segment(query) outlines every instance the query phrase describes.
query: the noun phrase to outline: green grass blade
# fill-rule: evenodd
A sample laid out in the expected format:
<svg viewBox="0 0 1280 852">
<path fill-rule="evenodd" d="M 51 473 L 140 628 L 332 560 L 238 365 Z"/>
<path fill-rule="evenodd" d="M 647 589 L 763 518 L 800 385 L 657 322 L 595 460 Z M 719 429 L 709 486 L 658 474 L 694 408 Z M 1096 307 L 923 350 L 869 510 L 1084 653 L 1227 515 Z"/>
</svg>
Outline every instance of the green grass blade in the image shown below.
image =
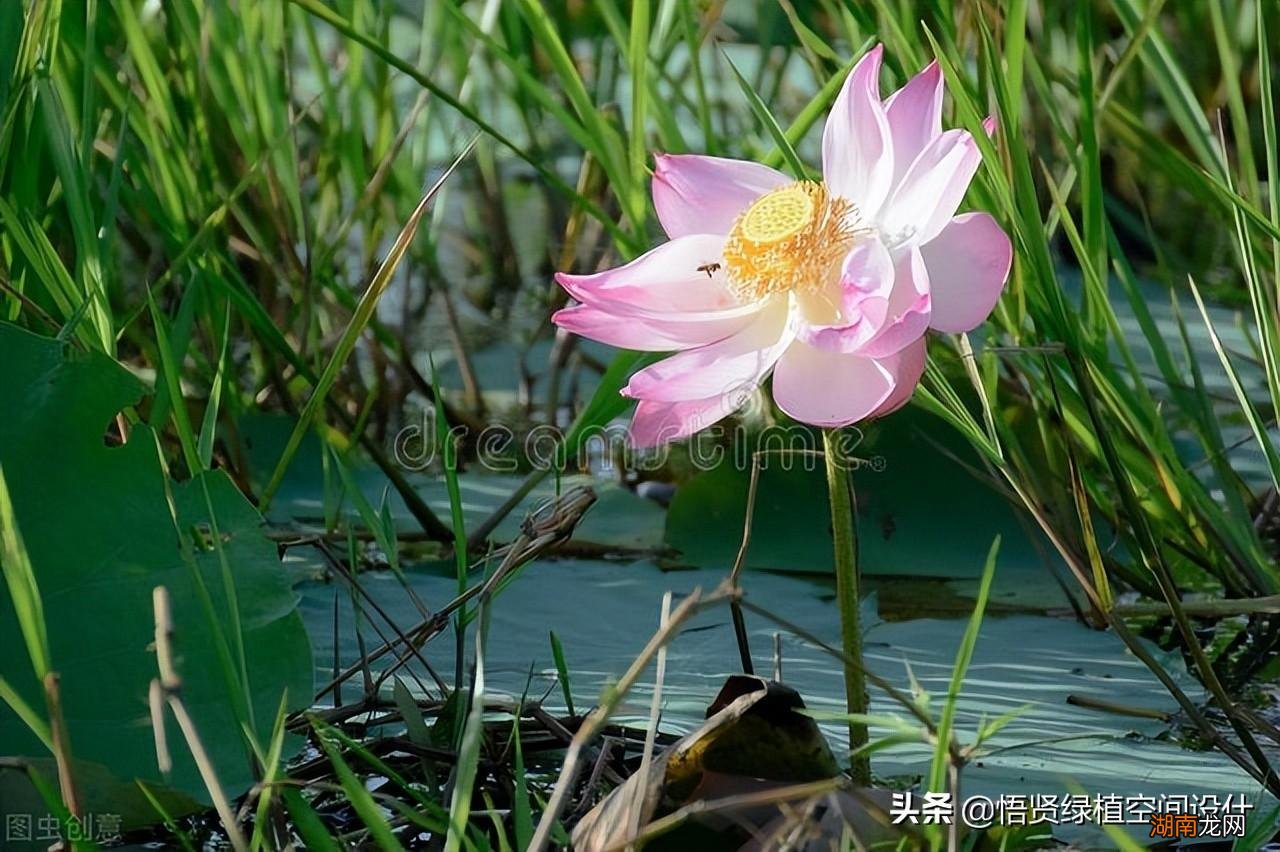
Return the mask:
<svg viewBox="0 0 1280 852">
<path fill-rule="evenodd" d="M 1221 175 L 1226 173 L 1228 167 L 1213 146 L 1213 133 L 1202 108 L 1171 46 L 1157 26 L 1149 30 L 1140 50 L 1140 56 L 1171 115 L 1204 168 Z M 1113 0 L 1111 5 L 1121 19 L 1130 35 L 1135 34 L 1143 19 L 1144 0 Z"/>
<path fill-rule="evenodd" d="M 1255 199 L 1257 170 L 1250 133 L 1249 115 L 1241 85 L 1241 68 L 1242 62 L 1235 34 L 1229 32 L 1223 8 L 1223 0 L 1208 0 L 1205 4 L 1208 8 L 1221 71 L 1222 84 L 1226 92 L 1227 107 L 1231 120 L 1232 136 L 1242 173 L 1247 177 L 1241 189 L 1243 197 Z M 1239 11 L 1238 4 L 1233 4 L 1233 20 Z M 1263 10 L 1259 9 L 1259 17 Z"/>
<path fill-rule="evenodd" d="M 511 52 L 473 20 L 460 8 L 455 0 L 446 0 L 441 5 L 458 24 L 465 29 L 511 72 L 522 95 L 527 95 L 549 114 L 559 128 L 563 130 L 585 151 L 594 151 L 599 143 L 589 130 L 562 105 L 551 88 L 543 84 L 527 66 L 527 62 Z"/>
<path fill-rule="evenodd" d="M 1228 377 L 1241 411 L 1244 415 L 1256 442 L 1264 455 L 1274 488 L 1280 489 L 1280 454 L 1275 447 L 1267 430 L 1267 426 L 1249 395 L 1211 319 L 1194 279 L 1189 279 L 1191 291 L 1204 322 L 1212 344 Z"/>
<path fill-rule="evenodd" d="M 704 147 L 709 150 L 715 150 L 717 140 L 712 121 L 712 105 L 708 95 L 708 88 L 702 65 L 701 43 L 693 4 L 694 0 L 679 0 L 679 13 L 681 28 L 681 36 L 689 53 L 690 71 L 693 79 L 695 98 L 694 107 L 702 134 Z"/>
<path fill-rule="evenodd" d="M 27 766 L 26 771 L 28 778 L 47 808 L 49 813 L 57 819 L 61 835 L 68 838 L 85 832 L 73 828 L 73 824 L 78 824 L 79 820 L 70 811 L 64 803 L 57 788 L 52 784 L 33 766 Z M 90 838 L 71 842 L 72 852 L 86 852 L 99 849 L 99 845 Z"/>
<path fill-rule="evenodd" d="M 549 634 L 551 648 L 559 682 L 561 687 L 568 715 L 572 717 L 577 715 L 574 707 L 569 672 L 561 641 L 556 632 L 552 630 Z"/>
<path fill-rule="evenodd" d="M 1020 114 L 1023 98 L 1024 59 L 1026 43 L 1026 27 L 1028 7 L 1028 0 L 1011 0 L 1005 13 L 1005 23 L 1003 49 L 1003 58 L 1005 65 L 1005 85 L 1010 97 L 1007 112 L 1001 117 L 1013 127 L 1020 127 Z"/>
<path fill-rule="evenodd" d="M 288 712 L 287 695 L 282 693 L 280 705 L 278 706 L 268 751 L 265 755 L 258 756 L 263 769 L 262 790 L 258 799 L 254 823 L 254 831 L 250 841 L 251 852 L 261 849 L 267 841 L 266 831 L 271 824 L 270 811 L 278 792 L 274 783 L 281 775 L 283 750 Z M 254 741 L 254 733 L 251 729 L 244 732 L 249 743 Z"/>
<path fill-rule="evenodd" d="M 74 135 L 69 125 L 59 92 L 50 79 L 41 79 L 38 88 L 38 100 L 52 157 L 64 194 L 76 248 L 75 266 L 98 340 L 98 345 L 109 354 L 114 354 L 114 323 L 99 261 L 97 231 Z"/>
<path fill-rule="evenodd" d="M 459 594 L 465 593 L 467 585 L 468 564 L 467 559 L 467 539 L 460 487 L 457 471 L 457 447 L 449 426 L 441 395 L 436 393 L 434 401 L 436 440 L 440 451 L 450 505 L 451 523 L 453 538 L 455 568 Z M 433 384 L 438 387 L 438 377 L 433 359 L 430 363 Z"/>
<path fill-rule="evenodd" d="M 154 327 L 160 371 L 170 402 L 169 408 L 187 467 L 192 477 L 204 469 L 200 461 L 196 437 L 193 431 L 181 385 L 181 364 L 176 363 L 176 357 L 168 335 L 167 322 L 156 305 L 150 289 L 148 288 L 148 302 Z M 164 428 L 158 422 L 156 428 Z"/>
<path fill-rule="evenodd" d="M 935 752 L 931 768 L 928 790 L 939 791 L 948 790 L 947 770 L 950 764 L 950 748 L 960 692 L 979 637 L 984 614 L 995 572 L 1001 538 L 997 535 L 991 546 L 984 567 L 974 608 L 957 652 L 949 686 L 936 734 Z"/>
<path fill-rule="evenodd" d="M 626 200 L 625 206 L 634 224 L 639 225 L 644 220 L 644 209 L 635 210 L 626 169 L 622 167 L 623 146 L 617 132 L 605 122 L 598 107 L 593 101 L 571 56 L 545 6 L 536 0 L 518 0 L 517 6 L 530 29 L 537 44 L 543 49 L 563 87 L 565 94 L 579 118 L 597 141 L 596 153 L 605 169 L 616 183 L 615 188 L 620 198 Z"/>
<path fill-rule="evenodd" d="M 513 742 L 514 796 L 512 807 L 513 826 L 517 849 L 527 849 L 534 832 L 534 823 L 520 733 L 519 716 L 513 722 L 512 738 Z"/>
<path fill-rule="evenodd" d="M 409 63 L 401 59 L 374 38 L 361 31 L 340 15 L 317 0 L 289 0 L 308 13 L 329 24 L 349 39 L 368 49 L 384 62 L 412 79 L 438 99 L 456 111 L 486 134 L 535 169 L 544 180 L 567 198 L 581 204 L 585 210 L 602 224 L 614 238 L 635 248 L 635 238 L 619 228 L 612 218 L 597 204 L 580 196 L 540 158 L 522 148 L 454 95 Z"/>
<path fill-rule="evenodd" d="M 368 830 L 377 847 L 385 852 L 396 852 L 403 849 L 378 805 L 363 783 L 343 758 L 338 747 L 325 736 L 321 735 L 316 738 L 328 757 L 348 801 Z"/>
<path fill-rule="evenodd" d="M 473 680 L 470 707 L 462 733 L 449 811 L 450 823 L 445 845 L 445 852 L 458 852 L 465 840 L 484 729 L 483 719 L 485 687 L 484 664 L 484 641 L 487 606 L 483 599 L 480 605 L 480 622 L 475 633 L 475 672 Z"/>
<path fill-rule="evenodd" d="M 798 144 L 818 120 L 827 113 L 842 87 L 845 79 L 861 56 L 874 45 L 874 38 L 868 38 L 855 53 L 854 58 L 845 64 L 837 74 L 831 76 L 805 105 L 785 131 L 784 137 L 794 153 L 794 146 Z M 776 146 L 761 159 L 764 164 L 777 168 L 788 158 L 784 147 Z"/>
<path fill-rule="evenodd" d="M 88 350 L 101 350 L 101 339 L 89 328 L 80 323 L 80 319 L 92 311 L 92 303 L 75 283 L 45 231 L 29 210 L 13 206 L 0 197 L 0 222 L 4 227 L 4 235 L 11 239 L 17 255 L 22 257 L 59 312 L 68 322 L 61 335 L 62 340 L 73 336 Z"/>
<path fill-rule="evenodd" d="M 1266 175 L 1269 218 L 1276 230 L 1280 230 L 1280 149 L 1280 141 L 1277 136 L 1270 50 L 1269 31 L 1267 24 L 1268 4 L 1258 0 L 1256 5 L 1258 56 L 1259 104 L 1266 162 Z M 1280 283 L 1280 238 L 1273 237 L 1271 248 L 1273 256 L 1273 279 Z"/>
<path fill-rule="evenodd" d="M 397 676 L 393 681 L 393 699 L 405 725 L 407 734 L 411 742 L 420 746 L 427 746 L 431 745 L 430 732 L 421 709 L 401 679 Z"/>
<path fill-rule="evenodd" d="M 373 535 L 379 547 L 388 558 L 388 566 L 401 582 L 407 582 L 401 569 L 398 557 L 398 542 L 394 524 L 389 522 L 370 503 L 352 472 L 346 456 L 333 447 L 329 447 L 334 465 L 338 472 L 345 495 L 351 502 L 364 525 Z"/>
<path fill-rule="evenodd" d="M 448 814 L 430 792 L 422 790 L 419 785 L 413 784 L 403 775 L 357 740 L 343 732 L 340 728 L 321 724 L 321 729 L 377 773 L 384 776 L 401 789 L 408 791 L 413 801 L 423 813 L 417 821 L 433 832 L 442 834 L 447 830 Z"/>
<path fill-rule="evenodd" d="M 260 510 L 265 511 L 283 480 L 284 474 L 336 379 L 373 315 L 379 301 L 389 285 L 392 277 L 408 250 L 419 224 L 435 195 L 475 146 L 474 137 L 422 198 L 404 226 L 391 249 L 372 279 L 303 409 L 259 501 Z"/>
<path fill-rule="evenodd" d="M 7 705 L 15 714 L 41 742 L 52 755 L 55 749 L 51 732 L 47 723 L 35 710 L 4 678 L 0 677 L 0 701 Z"/>
<path fill-rule="evenodd" d="M 468 543 L 459 482 L 457 474 L 457 448 L 446 417 L 441 394 L 436 394 L 434 401 L 435 438 L 440 452 L 450 506 L 451 524 L 457 593 L 461 595 L 466 592 L 468 572 Z M 465 603 L 454 618 L 455 638 L 455 671 L 454 690 L 460 689 L 463 681 L 463 668 L 466 625 L 469 621 L 468 610 Z M 433 386 L 439 387 L 437 374 L 433 358 L 430 362 Z"/>
<path fill-rule="evenodd" d="M 280 795 L 286 806 L 294 828 L 298 833 L 306 849 L 321 852 L 340 852 L 342 846 L 330 836 L 324 822 L 303 796 L 300 791 L 290 786 L 284 786 L 281 790 Z"/>
<path fill-rule="evenodd" d="M 729 66 L 745 97 L 753 113 L 761 124 L 765 126 L 786 163 L 796 178 L 801 179 L 807 177 L 808 171 L 794 149 L 791 143 L 776 121 L 759 95 L 726 54 L 722 54 L 725 61 Z"/>
<path fill-rule="evenodd" d="M 138 778 L 135 783 L 145 799 L 159 817 L 163 825 L 184 852 L 196 852 L 195 846 L 187 832 L 182 829 L 174 818 L 170 810 L 158 797 L 148 784 Z"/>
<path fill-rule="evenodd" d="M 628 156 L 631 178 L 630 193 L 640 197 L 628 199 L 632 209 L 646 210 L 647 206 L 646 192 L 648 159 L 646 141 L 649 88 L 648 80 L 651 15 L 649 0 L 633 0 L 631 12 L 629 54 L 632 99 L 628 145 Z"/>
<path fill-rule="evenodd" d="M 229 301 L 220 328 L 220 339 L 216 366 L 197 443 L 197 451 L 202 469 L 209 469 L 212 464 L 213 447 L 216 440 L 217 421 L 221 405 L 231 326 L 231 310 Z"/>
<path fill-rule="evenodd" d="M 36 680 L 41 682 L 51 670 L 51 656 L 42 600 L 35 573 L 17 526 L 13 504 L 2 469 L 0 472 L 0 554 L 2 558 L 3 572 L 12 605 L 25 642 Z"/>
<path fill-rule="evenodd" d="M 1077 51 L 1080 116 L 1079 120 L 1081 151 L 1079 162 L 1083 241 L 1088 261 L 1099 279 L 1105 278 L 1108 264 L 1101 161 L 1095 117 L 1096 92 L 1095 88 L 1092 11 L 1089 3 L 1079 3 L 1077 7 Z"/>
</svg>

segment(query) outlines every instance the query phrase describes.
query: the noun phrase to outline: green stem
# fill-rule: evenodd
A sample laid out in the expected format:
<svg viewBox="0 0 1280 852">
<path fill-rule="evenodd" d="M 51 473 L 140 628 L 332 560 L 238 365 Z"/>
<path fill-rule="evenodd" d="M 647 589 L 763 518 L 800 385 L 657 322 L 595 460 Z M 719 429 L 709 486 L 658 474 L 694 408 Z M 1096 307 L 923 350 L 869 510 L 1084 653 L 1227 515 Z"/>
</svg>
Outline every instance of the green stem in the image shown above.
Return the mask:
<svg viewBox="0 0 1280 852">
<path fill-rule="evenodd" d="M 859 603 L 859 579 L 856 524 L 852 484 L 840 446 L 838 430 L 823 429 L 825 464 L 833 535 L 837 601 L 840 615 L 842 650 L 846 660 L 844 672 L 847 709 L 850 714 L 866 714 L 868 709 L 867 693 L 862 666 L 862 644 Z M 870 758 L 864 753 L 851 756 L 851 773 L 854 783 L 864 786 L 871 785 Z M 868 733 L 866 724 L 850 720 L 849 727 L 851 751 L 856 752 L 868 743 Z"/>
</svg>

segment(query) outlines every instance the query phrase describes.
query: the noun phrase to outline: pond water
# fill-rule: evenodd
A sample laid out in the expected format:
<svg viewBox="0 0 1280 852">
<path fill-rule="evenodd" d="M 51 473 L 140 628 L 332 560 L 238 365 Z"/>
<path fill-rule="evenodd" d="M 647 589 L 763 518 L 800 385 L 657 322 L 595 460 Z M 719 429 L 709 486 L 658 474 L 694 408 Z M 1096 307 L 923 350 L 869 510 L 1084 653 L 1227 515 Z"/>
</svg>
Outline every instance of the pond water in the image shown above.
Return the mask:
<svg viewBox="0 0 1280 852">
<path fill-rule="evenodd" d="M 865 654 L 870 668 L 907 692 L 915 682 L 940 710 L 985 553 L 996 533 L 1003 537 L 995 589 L 959 705 L 957 728 L 961 741 L 970 742 L 980 724 L 1007 713 L 1016 714 L 962 773 L 962 794 L 1005 794 L 1232 795 L 1268 807 L 1254 781 L 1218 752 L 1190 750 L 1179 745 L 1178 706 L 1152 674 L 1110 633 L 1092 630 L 1070 617 L 1071 584 L 1042 538 L 933 445 L 948 438 L 932 430 L 927 441 L 906 440 L 904 427 L 869 443 L 868 450 L 888 459 L 886 474 L 858 475 L 864 568 L 875 591 L 865 602 Z M 554 629 L 563 643 L 578 710 L 594 704 L 604 686 L 623 672 L 656 628 L 663 593 L 715 588 L 736 552 L 745 501 L 746 472 L 723 470 L 701 474 L 667 510 L 619 485 L 616 475 L 566 478 L 560 485 L 591 483 L 600 497 L 575 534 L 575 543 L 597 550 L 633 554 L 627 559 L 545 559 L 530 565 L 493 605 L 486 649 L 487 689 L 508 696 L 544 696 L 547 707 L 563 711 L 547 632 Z M 838 642 L 838 616 L 829 579 L 830 542 L 820 472 L 768 471 L 762 484 L 745 586 L 750 599 L 830 643 Z M 704 612 L 671 644 L 661 702 L 661 729 L 677 733 L 691 730 L 739 659 L 727 611 Z M 311 634 L 319 680 L 329 680 L 336 655 L 343 666 L 359 658 L 348 590 L 317 579 L 316 563 L 295 549 L 303 613 Z M 823 651 L 785 633 L 781 640 L 782 676 L 815 711 L 840 711 L 843 691 L 839 666 Z M 334 477 L 322 475 L 319 444 L 304 446 L 275 503 L 276 520 L 320 524 Z M 516 477 L 472 471 L 462 475 L 463 505 L 469 528 L 483 520 L 520 482 Z M 359 580 L 402 630 L 419 623 L 420 615 L 390 571 L 371 571 Z M 928 769 L 930 750 L 909 743 L 874 754 L 876 776 L 910 783 Z M 352 473 L 361 491 L 404 532 L 417 525 L 377 470 L 363 466 Z M 453 598 L 457 581 L 444 565 L 408 565 L 408 582 L 430 609 Z M 512 403 L 503 364 L 514 378 L 518 351 L 500 343 L 478 354 L 497 408 Z M 244 423 L 251 454 L 272 462 L 287 431 L 267 417 Z M 757 672 L 771 673 L 775 627 L 748 613 L 748 626 Z M 1192 323 L 1190 337 L 1210 391 L 1229 389 L 1202 327 Z M 653 668 L 625 702 L 617 721 L 648 724 Z M 447 518 L 448 498 L 438 476 L 411 471 L 409 478 L 435 511 Z M 446 678 L 453 672 L 453 634 L 446 630 L 423 651 Z M 499 541 L 512 537 L 524 512 L 556 490 L 550 477 L 497 531 Z M 1214 308 L 1214 318 L 1229 349 L 1249 351 L 1229 309 Z M 1151 648 L 1194 701 L 1204 694 L 1178 658 Z M 1168 295 L 1152 287 L 1149 308 L 1171 338 L 1177 334 Z M 1172 721 L 1107 712 L 1068 702 L 1070 698 L 1171 715 Z M 1264 470 L 1256 448 L 1242 441 L 1232 463 L 1256 478 Z M 872 712 L 905 716 L 901 709 L 873 688 Z M 823 728 L 836 750 L 844 746 L 844 726 L 824 721 Z M 1078 840 L 1092 829 L 1060 825 L 1055 834 Z M 439 353 L 443 384 L 457 381 L 444 351 Z M 1135 350 L 1140 370 L 1157 375 L 1148 352 Z M 1139 340 L 1135 323 L 1120 305 L 1121 318 Z M 1256 389 L 1259 376 L 1245 364 L 1245 380 Z M 1131 834 L 1146 839 L 1147 828 L 1132 826 Z M 1228 441 L 1243 427 L 1224 426 Z M 340 631 L 334 635 L 335 599 Z"/>
<path fill-rule="evenodd" d="M 1259 801 L 1257 784 L 1221 754 L 1186 750 L 1168 739 L 1171 726 L 1159 720 L 1124 716 L 1069 704 L 1068 696 L 1082 696 L 1128 707 L 1174 713 L 1177 705 L 1150 672 L 1113 636 L 1065 619 L 1031 615 L 988 616 L 962 691 L 957 720 L 958 737 L 969 743 L 980 722 L 1011 712 L 1017 717 L 987 742 L 986 753 L 962 772 L 963 794 L 1061 794 L 1070 790 L 1116 795 L 1229 794 Z M 715 570 L 663 571 L 650 561 L 545 560 L 530 565 L 492 606 L 485 661 L 487 689 L 510 697 L 546 695 L 546 707 L 564 710 L 547 633 L 554 628 L 564 646 L 576 708 L 591 707 L 607 683 L 621 675 L 657 627 L 662 593 L 713 589 L 724 576 Z M 727 609 L 700 614 L 670 646 L 662 697 L 661 729 L 679 733 L 694 729 L 726 676 L 736 670 L 738 656 Z M 946 691 L 965 621 L 958 619 L 878 620 L 874 597 L 866 602 L 866 659 L 870 668 L 903 690 L 911 690 L 911 676 L 932 697 L 935 714 Z M 802 578 L 764 572 L 747 575 L 747 597 L 830 643 L 838 643 L 838 616 L 828 586 Z M 338 654 L 344 665 L 359 658 L 347 591 L 333 584 L 310 582 L 301 586 L 302 604 L 322 679 L 331 674 L 334 657 L 334 599 L 340 609 Z M 782 679 L 800 692 L 810 709 L 842 710 L 842 681 L 838 664 L 824 652 L 792 636 L 782 636 Z M 361 584 L 403 628 L 416 624 L 420 616 L 390 572 L 363 574 Z M 901 745 L 873 756 L 876 776 L 918 776 L 927 772 L 931 753 L 924 746 Z M 410 584 L 429 607 L 451 600 L 457 581 L 441 573 L 410 571 Z M 758 673 L 771 673 L 774 626 L 748 612 L 748 630 Z M 652 668 L 617 715 L 620 722 L 647 725 L 653 686 Z M 428 644 L 424 652 L 442 674 L 452 672 L 453 634 L 448 630 Z M 1161 655 L 1184 689 L 1199 701 L 1202 693 L 1177 660 Z M 872 712 L 906 716 L 901 707 L 873 688 Z M 835 750 L 847 741 L 840 723 L 822 724 Z M 1082 829 L 1063 826 L 1058 833 L 1071 838 Z"/>
</svg>

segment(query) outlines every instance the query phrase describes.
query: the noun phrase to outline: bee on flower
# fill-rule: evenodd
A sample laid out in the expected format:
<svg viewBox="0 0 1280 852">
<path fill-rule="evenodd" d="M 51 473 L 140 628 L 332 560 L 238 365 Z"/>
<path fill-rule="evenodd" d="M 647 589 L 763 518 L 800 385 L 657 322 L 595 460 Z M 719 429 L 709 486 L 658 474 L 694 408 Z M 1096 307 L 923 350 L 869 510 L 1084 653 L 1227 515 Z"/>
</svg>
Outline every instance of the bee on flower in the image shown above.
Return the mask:
<svg viewBox="0 0 1280 852">
<path fill-rule="evenodd" d="M 941 129 L 943 80 L 935 62 L 884 101 L 878 91 L 882 49 L 878 46 L 856 63 L 832 108 L 822 136 L 822 180 L 795 180 L 761 163 L 699 155 L 657 155 L 652 190 L 655 209 L 669 240 L 624 266 L 589 275 L 558 273 L 555 280 L 580 303 L 557 312 L 553 320 L 563 329 L 616 347 L 677 353 L 634 374 L 622 394 L 638 400 L 629 436 L 636 447 L 653 446 L 679 439 L 736 411 L 746 394 L 772 374 L 772 396 L 778 407 L 799 422 L 834 428 L 888 413 L 907 403 L 925 368 L 926 331 L 963 332 L 980 325 L 994 308 L 1010 273 L 1011 242 L 994 218 L 985 212 L 956 213 L 982 158 L 974 138 L 964 129 Z"/>
</svg>

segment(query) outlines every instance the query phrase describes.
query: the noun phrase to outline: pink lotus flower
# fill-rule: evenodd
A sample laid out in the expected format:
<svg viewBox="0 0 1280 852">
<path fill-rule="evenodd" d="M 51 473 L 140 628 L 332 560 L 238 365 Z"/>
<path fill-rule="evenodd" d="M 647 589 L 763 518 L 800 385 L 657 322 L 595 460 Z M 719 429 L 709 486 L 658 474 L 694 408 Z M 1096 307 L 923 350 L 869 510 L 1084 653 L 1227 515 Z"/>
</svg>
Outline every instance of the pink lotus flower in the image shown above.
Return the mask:
<svg viewBox="0 0 1280 852">
<path fill-rule="evenodd" d="M 883 48 L 877 46 L 855 65 L 828 117 L 822 140 L 823 181 L 795 181 L 769 167 L 751 162 L 696 155 L 658 155 L 652 193 L 658 217 L 670 240 L 624 266 L 591 275 L 557 274 L 556 279 L 580 304 L 558 311 L 553 319 L 562 328 L 607 344 L 630 349 L 679 352 L 634 374 L 622 394 L 638 400 L 630 435 L 635 446 L 653 446 L 687 436 L 736 411 L 772 371 L 774 402 L 791 417 L 814 426 L 834 427 L 885 414 L 907 403 L 924 370 L 926 330 L 958 332 L 974 329 L 991 313 L 1007 279 L 1012 253 L 1008 237 L 987 212 L 955 214 L 981 159 L 975 140 L 964 129 L 941 130 L 942 78 L 934 62 L 886 100 L 880 99 L 878 79 Z"/>
</svg>

